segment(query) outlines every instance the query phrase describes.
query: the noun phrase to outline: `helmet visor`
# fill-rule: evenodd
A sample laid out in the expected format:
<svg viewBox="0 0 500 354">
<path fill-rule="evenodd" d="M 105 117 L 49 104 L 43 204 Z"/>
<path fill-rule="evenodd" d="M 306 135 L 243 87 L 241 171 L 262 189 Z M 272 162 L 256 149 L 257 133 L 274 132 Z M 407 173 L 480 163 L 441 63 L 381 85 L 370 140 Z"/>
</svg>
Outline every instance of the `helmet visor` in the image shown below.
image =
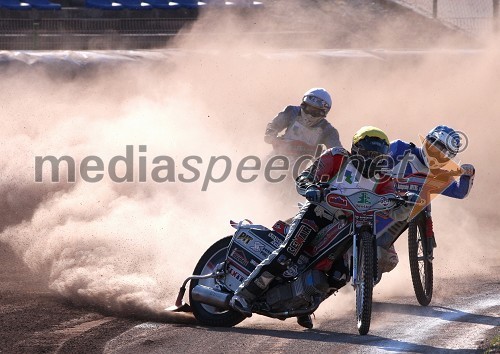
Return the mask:
<svg viewBox="0 0 500 354">
<path fill-rule="evenodd" d="M 432 138 L 428 138 L 430 146 L 432 147 L 440 153 L 445 157 L 449 159 L 453 159 L 456 155 L 457 154 L 449 150 L 445 144 L 439 140 Z M 431 153 L 430 155 L 435 155 Z"/>
<path fill-rule="evenodd" d="M 375 137 L 366 137 L 358 142 L 355 146 L 356 148 L 356 153 L 366 158 L 371 159 L 388 154 L 389 150 L 388 144 L 383 140 L 379 138 Z"/>
</svg>

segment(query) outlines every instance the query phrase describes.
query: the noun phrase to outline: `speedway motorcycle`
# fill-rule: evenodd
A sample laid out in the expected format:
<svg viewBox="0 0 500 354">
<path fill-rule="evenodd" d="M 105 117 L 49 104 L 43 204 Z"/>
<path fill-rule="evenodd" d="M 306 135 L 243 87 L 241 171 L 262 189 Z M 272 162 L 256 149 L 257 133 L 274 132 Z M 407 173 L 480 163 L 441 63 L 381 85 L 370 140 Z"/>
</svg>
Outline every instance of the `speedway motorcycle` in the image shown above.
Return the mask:
<svg viewBox="0 0 500 354">
<path fill-rule="evenodd" d="M 335 189 L 326 187 L 323 201 L 317 204 L 317 214 L 327 209 L 332 215 L 335 210 L 342 210 L 346 217 L 339 220 L 332 218 L 332 223 L 321 231 L 304 250 L 296 265 L 297 276 L 292 280 L 275 279 L 264 294 L 256 299 L 252 308 L 253 313 L 282 320 L 290 317 L 311 314 L 318 308 L 321 303 L 349 281 L 356 292 L 356 319 L 358 332 L 363 335 L 368 333 L 371 319 L 373 285 L 377 278 L 376 241 L 374 229 L 377 214 L 409 202 L 404 198 L 396 194 L 379 195 L 361 188 Z M 239 286 L 262 260 L 266 258 L 279 247 L 285 238 L 289 225 L 281 221 L 276 222 L 272 229 L 245 220 L 238 223 L 230 222 L 236 231 L 233 235 L 221 239 L 211 246 L 201 257 L 194 270 L 193 275 L 187 278 L 182 285 L 175 305 L 167 310 L 174 311 L 192 311 L 196 319 L 203 325 L 232 327 L 245 319 L 243 315 L 229 308 L 230 299 Z M 189 305 L 183 303 L 183 298 L 189 281 Z M 339 281 L 339 272 L 343 275 Z"/>
<path fill-rule="evenodd" d="M 296 159 L 304 155 L 319 156 L 320 153 L 327 148 L 323 144 L 311 145 L 299 140 L 296 140 L 285 138 L 281 136 L 274 139 L 272 143 L 273 149 L 273 155 L 281 155 L 288 156 L 295 160 Z"/>
</svg>

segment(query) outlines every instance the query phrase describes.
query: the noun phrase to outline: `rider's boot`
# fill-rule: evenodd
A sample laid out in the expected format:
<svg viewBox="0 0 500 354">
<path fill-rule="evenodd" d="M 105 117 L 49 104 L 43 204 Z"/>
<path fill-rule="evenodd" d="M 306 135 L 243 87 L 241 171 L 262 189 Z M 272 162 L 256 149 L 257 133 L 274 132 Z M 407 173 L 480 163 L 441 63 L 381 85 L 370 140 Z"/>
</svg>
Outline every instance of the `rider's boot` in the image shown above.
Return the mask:
<svg viewBox="0 0 500 354">
<path fill-rule="evenodd" d="M 297 323 L 301 326 L 306 328 L 311 329 L 313 328 L 313 324 L 312 320 L 311 315 L 300 315 L 302 316 L 297 316 Z"/>
<path fill-rule="evenodd" d="M 383 273 L 390 272 L 395 268 L 399 261 L 394 245 L 392 245 L 387 249 L 378 245 L 377 249 L 378 267 L 380 272 Z"/>
<path fill-rule="evenodd" d="M 229 303 L 229 306 L 234 310 L 239 312 L 247 317 L 252 317 L 252 305 L 255 298 L 255 295 L 251 293 L 245 289 L 238 289 L 238 291 L 234 294 Z"/>
</svg>

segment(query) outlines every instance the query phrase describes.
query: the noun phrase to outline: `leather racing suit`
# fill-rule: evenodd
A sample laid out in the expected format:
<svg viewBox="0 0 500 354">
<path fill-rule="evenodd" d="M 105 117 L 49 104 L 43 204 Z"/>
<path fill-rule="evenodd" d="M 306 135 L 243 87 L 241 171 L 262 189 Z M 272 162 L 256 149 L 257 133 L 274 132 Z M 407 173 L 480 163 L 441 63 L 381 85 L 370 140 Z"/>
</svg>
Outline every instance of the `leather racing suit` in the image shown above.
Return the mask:
<svg viewBox="0 0 500 354">
<path fill-rule="evenodd" d="M 329 148 L 342 146 L 339 137 L 338 131 L 325 119 L 323 119 L 313 126 L 308 126 L 301 123 L 301 107 L 289 105 L 272 120 L 267 126 L 264 139 L 267 143 L 272 143 L 280 132 L 285 131 L 281 138 L 284 140 L 302 142 L 300 150 L 296 151 L 292 157 L 297 157 L 303 155 L 310 155 L 314 156 L 318 145 L 322 144 Z M 279 153 L 287 154 L 277 148 L 274 152 Z"/>
<path fill-rule="evenodd" d="M 407 191 L 403 189 L 404 185 L 397 182 L 399 180 L 407 178 L 411 175 L 419 174 L 427 178 L 427 181 L 433 180 L 426 185 L 428 186 L 432 183 L 437 186 L 428 192 L 435 194 L 441 194 L 450 197 L 460 199 L 467 197 L 473 185 L 474 176 L 461 175 L 458 180 L 451 176 L 435 178 L 425 162 L 425 158 L 421 147 L 416 147 L 414 143 L 409 143 L 399 140 L 391 141 L 389 154 L 390 160 L 394 163 L 391 174 L 396 180 L 396 187 L 400 193 Z M 394 240 L 407 228 L 408 223 L 406 220 L 400 221 L 395 220 L 390 218 L 378 218 L 377 223 L 377 239 L 379 264 L 379 268 L 384 272 L 388 272 L 395 268 L 398 262 L 398 257 L 393 244 Z M 430 204 L 426 208 L 430 213 Z"/>
<path fill-rule="evenodd" d="M 292 279 L 298 275 L 305 266 L 301 253 L 320 232 L 339 217 L 338 213 L 332 214 L 320 205 L 307 201 L 301 208 L 299 212 L 293 219 L 288 232 L 282 244 L 256 267 L 248 277 L 240 286 L 236 293 L 252 300 L 266 291 L 271 281 L 278 277 L 284 279 Z M 365 178 L 358 172 L 350 159 L 349 153 L 344 148 L 334 148 L 326 151 L 308 168 L 301 173 L 296 181 L 298 193 L 304 195 L 308 187 L 319 182 L 329 182 L 331 186 L 339 189 L 346 188 L 361 187 L 379 194 L 395 193 L 394 180 L 387 176 L 378 183 L 372 179 Z M 395 220 L 405 220 L 408 216 L 411 209 L 405 206 L 400 206 L 389 211 L 390 217 Z M 337 211 L 343 214 L 341 210 Z"/>
</svg>

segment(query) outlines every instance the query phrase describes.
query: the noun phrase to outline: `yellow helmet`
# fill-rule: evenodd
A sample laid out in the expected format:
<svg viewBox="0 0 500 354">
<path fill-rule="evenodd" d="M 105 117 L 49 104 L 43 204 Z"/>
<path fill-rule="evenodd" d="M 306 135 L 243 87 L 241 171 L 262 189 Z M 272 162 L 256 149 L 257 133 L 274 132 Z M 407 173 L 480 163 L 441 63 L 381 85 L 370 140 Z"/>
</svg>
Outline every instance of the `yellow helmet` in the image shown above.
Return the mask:
<svg viewBox="0 0 500 354">
<path fill-rule="evenodd" d="M 380 168 L 376 162 L 383 158 L 389 153 L 389 140 L 386 134 L 381 129 L 371 126 L 366 126 L 358 130 L 353 137 L 351 152 L 352 152 L 352 162 L 361 174 L 366 178 L 371 178 L 378 172 Z"/>
<path fill-rule="evenodd" d="M 381 129 L 371 126 L 364 126 L 355 133 L 353 137 L 352 145 L 356 145 L 359 141 L 364 139 L 367 137 L 378 138 L 386 142 L 387 145 L 389 145 L 389 140 L 386 134 Z"/>
</svg>

